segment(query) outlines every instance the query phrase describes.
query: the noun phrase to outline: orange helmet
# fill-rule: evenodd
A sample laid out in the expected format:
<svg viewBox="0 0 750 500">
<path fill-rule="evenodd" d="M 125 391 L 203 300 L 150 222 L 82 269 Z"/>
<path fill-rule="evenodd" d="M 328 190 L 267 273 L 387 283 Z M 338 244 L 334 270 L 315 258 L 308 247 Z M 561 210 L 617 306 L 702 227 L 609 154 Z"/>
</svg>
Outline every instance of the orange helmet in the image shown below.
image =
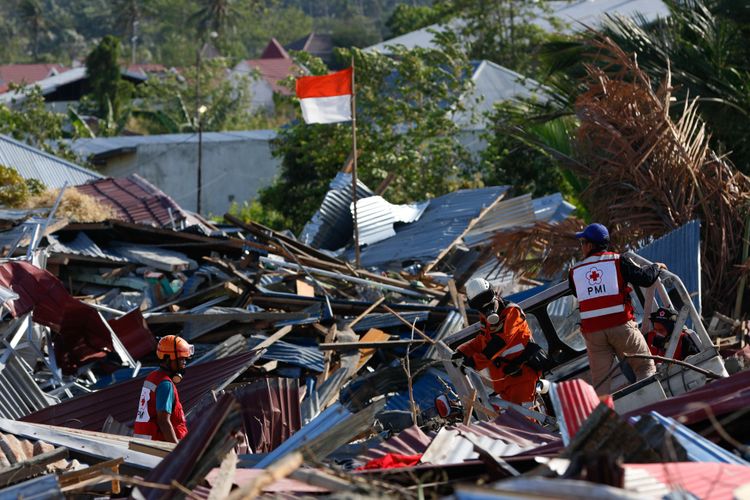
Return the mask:
<svg viewBox="0 0 750 500">
<path fill-rule="evenodd" d="M 194 347 L 181 337 L 174 335 L 169 335 L 160 339 L 157 346 L 157 356 L 159 359 L 163 359 L 167 358 L 171 360 L 175 360 L 181 358 L 190 358 L 194 353 Z"/>
</svg>

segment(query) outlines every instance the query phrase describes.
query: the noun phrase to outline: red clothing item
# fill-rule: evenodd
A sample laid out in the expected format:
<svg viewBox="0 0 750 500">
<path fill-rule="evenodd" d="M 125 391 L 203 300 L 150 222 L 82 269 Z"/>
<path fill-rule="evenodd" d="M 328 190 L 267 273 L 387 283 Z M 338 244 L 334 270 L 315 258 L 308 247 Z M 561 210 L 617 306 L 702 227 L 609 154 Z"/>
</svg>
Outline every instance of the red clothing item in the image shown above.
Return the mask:
<svg viewBox="0 0 750 500">
<path fill-rule="evenodd" d="M 613 252 L 599 252 L 592 254 L 571 269 L 570 278 L 578 298 L 582 333 L 588 333 L 618 326 L 626 323 L 634 318 L 632 306 L 629 299 L 630 290 L 622 276 L 620 255 Z"/>
<path fill-rule="evenodd" d="M 542 374 L 525 364 L 521 364 L 521 374 L 514 376 L 505 373 L 505 365 L 501 362 L 499 367 L 493 361 L 502 358 L 511 361 L 521 356 L 525 347 L 532 338 L 531 331 L 520 308 L 515 305 L 509 305 L 500 312 L 500 328 L 493 328 L 482 318 L 482 329 L 479 335 L 458 347 L 463 354 L 471 358 L 477 370 L 488 368 L 495 392 L 504 400 L 518 404 L 534 400 L 536 383 Z M 494 336 L 498 336 L 506 342 L 499 352 L 491 354 L 489 358 L 483 352 Z"/>
<path fill-rule="evenodd" d="M 151 440 L 166 441 L 165 437 L 158 425 L 156 405 L 156 389 L 161 382 L 167 380 L 172 384 L 174 400 L 173 412 L 170 415 L 170 420 L 175 431 L 175 434 L 178 440 L 182 440 L 188 433 L 183 408 L 181 404 L 176 386 L 169 376 L 164 370 L 158 369 L 147 376 L 144 382 L 141 393 L 138 410 L 134 426 L 134 434 L 142 436 L 150 436 Z"/>
<path fill-rule="evenodd" d="M 405 455 L 394 453 L 389 453 L 384 456 L 371 460 L 363 466 L 356 469 L 357 470 L 386 469 L 405 467 L 417 465 L 423 454 L 409 455 Z"/>
<path fill-rule="evenodd" d="M 646 336 L 647 344 L 652 355 L 664 357 L 666 352 L 670 338 L 652 329 Z M 673 359 L 678 360 L 682 360 L 688 355 L 695 353 L 699 351 L 686 331 L 682 330 L 679 337 Z M 663 342 L 658 342 L 662 347 L 657 346 L 657 339 Z M 658 363 L 661 361 L 655 361 Z"/>
</svg>

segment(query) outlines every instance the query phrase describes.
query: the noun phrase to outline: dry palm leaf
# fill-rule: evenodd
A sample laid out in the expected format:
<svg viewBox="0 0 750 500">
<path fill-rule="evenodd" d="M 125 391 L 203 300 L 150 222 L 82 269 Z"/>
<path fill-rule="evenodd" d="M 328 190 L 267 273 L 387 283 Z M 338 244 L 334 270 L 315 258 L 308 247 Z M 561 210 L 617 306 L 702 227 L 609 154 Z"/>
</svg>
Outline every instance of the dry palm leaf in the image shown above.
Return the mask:
<svg viewBox="0 0 750 500">
<path fill-rule="evenodd" d="M 632 247 L 639 241 L 660 236 L 696 218 L 701 220 L 702 234 L 703 301 L 708 310 L 730 311 L 738 279 L 745 269 L 737 266 L 741 261 L 742 233 L 749 213 L 750 179 L 734 169 L 726 159 L 718 158 L 709 148 L 709 136 L 697 111 L 696 100 L 687 100 L 678 121 L 673 122 L 669 115 L 672 90 L 668 73 L 655 90 L 647 75 L 638 67 L 635 57 L 624 52 L 608 38 L 598 37 L 590 42 L 598 55 L 594 64 L 589 65 L 584 80 L 586 91 L 577 97 L 575 107 L 580 123 L 576 139 L 575 162 L 566 165 L 586 182 L 588 186 L 582 196 L 592 218 L 609 226 L 615 247 Z M 582 222 L 574 221 L 556 226 L 541 225 L 517 235 L 499 235 L 495 241 L 495 250 L 510 268 L 520 273 L 561 271 L 576 256 L 577 248 L 566 241 Z M 539 238 L 535 243 L 530 240 L 532 234 Z"/>
</svg>

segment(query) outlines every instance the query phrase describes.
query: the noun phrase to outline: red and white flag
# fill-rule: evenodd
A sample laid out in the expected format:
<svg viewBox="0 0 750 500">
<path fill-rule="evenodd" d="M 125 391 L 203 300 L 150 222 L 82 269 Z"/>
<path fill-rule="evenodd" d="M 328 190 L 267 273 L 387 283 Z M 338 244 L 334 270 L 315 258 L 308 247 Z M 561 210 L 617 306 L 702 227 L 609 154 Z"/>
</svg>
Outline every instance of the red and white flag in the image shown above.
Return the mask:
<svg viewBox="0 0 750 500">
<path fill-rule="evenodd" d="M 334 123 L 352 120 L 351 98 L 352 94 L 352 67 L 338 72 L 322 76 L 311 76 L 301 77 L 296 80 L 296 94 L 300 101 L 303 117 L 306 123 Z"/>
</svg>

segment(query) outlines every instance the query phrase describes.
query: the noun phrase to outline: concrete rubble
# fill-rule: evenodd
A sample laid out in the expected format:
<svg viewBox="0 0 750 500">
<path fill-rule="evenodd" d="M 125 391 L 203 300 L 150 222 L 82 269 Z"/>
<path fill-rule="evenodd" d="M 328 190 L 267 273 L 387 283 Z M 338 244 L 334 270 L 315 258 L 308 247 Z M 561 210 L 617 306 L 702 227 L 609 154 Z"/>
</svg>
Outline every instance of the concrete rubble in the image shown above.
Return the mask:
<svg viewBox="0 0 750 500">
<path fill-rule="evenodd" d="M 148 224 L 134 220 L 123 206 L 120 218 L 100 223 L 73 223 L 46 213 L 1 213 L 3 257 L 0 267 L 0 498 L 214 498 L 291 497 L 506 498 L 522 496 L 553 498 L 742 497 L 750 491 L 749 416 L 748 323 L 719 314 L 704 322 L 701 316 L 697 224 L 679 227 L 679 249 L 669 235 L 632 254 L 636 262 L 668 262 L 670 270 L 650 288 L 632 293 L 641 319 L 660 305 L 671 304 L 679 310 L 678 322 L 695 329 L 701 351 L 687 358 L 687 366 L 663 363 L 652 378 L 631 385 L 625 373 L 615 370 L 612 397 L 602 401 L 591 386 L 573 298 L 563 276 L 521 277 L 498 265 L 491 244 L 498 234 L 538 223 L 557 224 L 565 221 L 574 209 L 558 195 L 535 199 L 528 195 L 510 198 L 507 186 L 461 191 L 412 206 L 393 206 L 362 185 L 360 233 L 367 238 L 356 267 L 347 176 L 341 173 L 300 238 L 226 215 L 221 224 L 208 221 L 173 206 L 162 219 L 151 213 Z M 478 332 L 478 313 L 467 306 L 462 287 L 473 276 L 487 277 L 502 294 L 525 309 L 536 340 L 551 359 L 535 404 L 519 406 L 497 398 L 481 372 L 461 372 L 449 360 L 455 347 Z M 132 437 L 132 429 L 143 377 L 158 365 L 154 352 L 158 337 L 179 334 L 197 347 L 179 389 L 190 433 L 177 445 Z M 439 415 L 434 399 L 445 394 L 454 406 L 447 416 Z"/>
</svg>

